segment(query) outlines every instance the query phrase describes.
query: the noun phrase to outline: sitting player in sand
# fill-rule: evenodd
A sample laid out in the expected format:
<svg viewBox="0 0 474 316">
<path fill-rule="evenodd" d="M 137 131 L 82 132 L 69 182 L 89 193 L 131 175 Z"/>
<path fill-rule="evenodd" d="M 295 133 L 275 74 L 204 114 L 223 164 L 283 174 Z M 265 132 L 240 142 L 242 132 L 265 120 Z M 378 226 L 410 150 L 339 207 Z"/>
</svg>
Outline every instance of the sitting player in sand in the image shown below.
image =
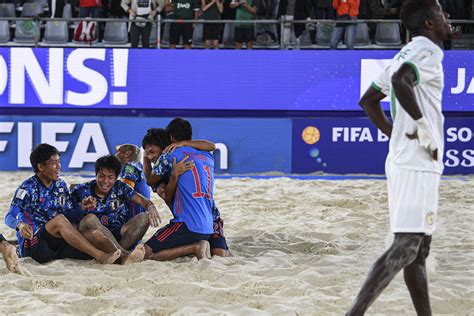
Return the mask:
<svg viewBox="0 0 474 316">
<path fill-rule="evenodd" d="M 124 144 L 116 146 L 116 157 L 120 160 L 122 167 L 119 177 L 121 181 L 129 185 L 138 193 L 150 200 L 150 189 L 146 182 L 146 179 L 143 172 L 143 167 L 140 161 L 141 159 L 141 155 L 140 148 L 133 144 Z M 146 209 L 139 204 L 131 202 L 130 211 L 132 217 L 138 214 L 146 212 Z"/>
<path fill-rule="evenodd" d="M 117 179 L 122 167 L 120 161 L 114 155 L 108 155 L 98 159 L 95 164 L 96 179 L 86 183 L 75 186 L 71 194 L 74 205 L 81 205 L 85 210 L 85 217 L 80 221 L 79 230 L 90 242 L 100 249 L 108 252 L 118 248 L 121 252 L 120 263 L 125 264 L 143 260 L 144 254 L 143 245 L 136 246 L 133 251 L 130 251 L 145 234 L 150 224 L 156 228 L 161 221 L 158 212 L 152 202 L 135 191 L 128 185 Z M 139 204 L 148 211 L 131 217 L 130 206 L 131 202 Z"/>
<path fill-rule="evenodd" d="M 30 155 L 30 162 L 36 174 L 24 181 L 16 191 L 4 222 L 10 227 L 17 230 L 17 236 L 19 244 L 19 253 L 21 257 L 31 257 L 39 263 L 45 263 L 52 260 L 66 258 L 86 260 L 92 257 L 102 264 L 112 264 L 121 256 L 120 250 L 115 249 L 105 252 L 92 245 L 70 222 L 75 220 L 80 210 L 74 210 L 67 185 L 59 176 L 61 166 L 59 153 L 56 148 L 48 144 L 40 144 L 34 148 Z"/>
<path fill-rule="evenodd" d="M 213 232 L 212 213 L 212 204 L 208 196 L 212 196 L 213 181 L 213 173 L 214 161 L 212 155 L 207 151 L 201 151 L 191 147 L 184 147 L 176 149 L 170 156 L 174 171 L 181 174 L 172 209 L 173 217 L 169 224 L 157 231 L 145 244 L 146 254 L 144 258 L 161 261 L 165 261 L 188 255 L 194 255 L 199 259 L 210 257 L 210 248 L 208 240 Z M 149 177 L 151 174 L 151 160 L 155 160 L 160 156 L 162 149 L 167 147 L 170 143 L 168 134 L 162 129 L 149 129 L 142 142 L 143 147 L 148 158 L 144 159 L 144 169 L 148 184 L 158 185 Z M 192 144 L 206 150 L 212 150 L 213 144 L 203 141 L 197 141 Z M 189 158 L 182 151 L 185 150 L 197 158 L 196 164 L 192 161 L 185 161 Z M 197 167 L 198 172 L 185 172 Z M 182 170 L 178 172 L 178 164 Z M 196 183 L 202 184 L 196 188 Z"/>
<path fill-rule="evenodd" d="M 7 242 L 7 241 L 1 233 L 0 236 L 0 252 L 2 255 L 2 257 L 6 264 L 7 269 L 12 272 L 16 272 L 19 264 L 19 259 L 16 251 L 16 247 Z"/>
</svg>

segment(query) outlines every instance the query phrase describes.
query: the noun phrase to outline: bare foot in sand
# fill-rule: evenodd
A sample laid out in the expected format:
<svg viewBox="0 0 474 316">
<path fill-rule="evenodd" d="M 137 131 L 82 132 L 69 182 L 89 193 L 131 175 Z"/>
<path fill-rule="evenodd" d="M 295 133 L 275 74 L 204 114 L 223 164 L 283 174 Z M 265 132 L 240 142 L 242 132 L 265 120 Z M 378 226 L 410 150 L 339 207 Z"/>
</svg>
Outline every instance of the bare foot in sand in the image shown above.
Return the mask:
<svg viewBox="0 0 474 316">
<path fill-rule="evenodd" d="M 11 271 L 12 272 L 17 272 L 18 267 L 19 263 L 19 259 L 16 251 L 16 247 L 8 243 L 8 242 L 3 241 L 1 242 L 2 246 L 2 256 L 6 264 L 7 269 Z"/>
<path fill-rule="evenodd" d="M 121 251 L 119 250 L 114 251 L 116 252 L 111 253 L 107 253 L 100 257 L 95 259 L 101 264 L 113 264 L 121 255 Z"/>
<path fill-rule="evenodd" d="M 198 260 L 199 259 L 207 258 L 207 259 L 211 258 L 210 250 L 210 246 L 209 242 L 205 240 L 201 240 L 200 242 L 196 243 L 196 249 L 195 254 Z"/>
<path fill-rule="evenodd" d="M 136 245 L 135 249 L 126 256 L 122 258 L 122 262 L 120 262 L 124 265 L 132 263 L 139 262 L 143 261 L 145 254 L 145 248 L 143 244 L 141 244 L 137 246 Z"/>
</svg>

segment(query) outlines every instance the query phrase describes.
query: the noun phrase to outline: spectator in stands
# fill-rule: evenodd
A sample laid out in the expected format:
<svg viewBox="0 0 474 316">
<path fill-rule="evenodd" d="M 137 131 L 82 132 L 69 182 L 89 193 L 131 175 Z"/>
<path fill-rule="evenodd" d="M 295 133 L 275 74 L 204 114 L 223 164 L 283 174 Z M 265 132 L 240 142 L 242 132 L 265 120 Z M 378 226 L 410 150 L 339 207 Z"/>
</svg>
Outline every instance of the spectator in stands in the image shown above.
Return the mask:
<svg viewBox="0 0 474 316">
<path fill-rule="evenodd" d="M 157 0 L 122 0 L 121 6 L 129 15 L 130 19 L 135 19 L 136 22 L 131 23 L 130 28 L 131 48 L 138 48 L 139 41 L 141 36 L 142 48 L 150 48 L 150 37 L 152 25 L 150 21 L 154 20 L 157 14 L 161 9 L 160 5 Z"/>
<path fill-rule="evenodd" d="M 82 18 L 90 17 L 95 18 L 100 18 L 100 14 L 102 5 L 102 0 L 79 0 L 79 17 Z"/>
<path fill-rule="evenodd" d="M 188 20 L 197 19 L 199 12 L 200 6 L 197 0 L 165 0 L 164 10 L 168 13 L 167 18 L 178 20 Z M 193 32 L 193 23 L 185 23 L 179 22 L 177 23 L 171 23 L 170 28 L 170 41 L 169 48 L 174 49 L 180 43 L 180 39 L 182 39 L 184 47 L 188 49 L 191 48 Z"/>
<path fill-rule="evenodd" d="M 337 17 L 336 16 L 335 12 L 332 6 L 332 0 L 312 0 L 312 6 L 313 12 L 315 19 L 324 19 L 333 20 Z"/>
<path fill-rule="evenodd" d="M 236 49 L 241 49 L 244 43 L 246 43 L 246 49 L 253 49 L 253 43 L 255 35 L 254 27 L 252 23 L 238 24 L 238 22 L 235 26 L 234 38 Z M 236 15 L 236 21 L 249 21 L 254 20 L 257 12 L 257 8 L 254 0 L 235 0 L 231 2 L 230 7 L 237 10 Z"/>
<path fill-rule="evenodd" d="M 354 47 L 357 26 L 356 23 L 336 23 L 331 36 L 330 45 L 330 49 L 336 49 L 339 42 L 343 37 L 345 31 L 347 33 L 347 42 L 345 43 L 348 49 L 353 49 Z M 336 11 L 336 19 L 345 21 L 356 20 L 359 12 L 359 0 L 333 0 L 333 7 Z"/>
<path fill-rule="evenodd" d="M 358 17 L 361 19 L 399 19 L 398 14 L 400 8 L 392 8 L 388 2 L 386 7 L 383 6 L 380 0 L 360 0 L 359 13 Z M 368 23 L 369 35 L 372 40 L 374 39 L 377 25 L 377 23 Z"/>
<path fill-rule="evenodd" d="M 219 42 L 222 33 L 221 28 L 222 28 L 220 23 L 205 23 L 203 27 L 203 38 L 205 42 L 205 48 L 210 48 L 219 49 Z M 201 5 L 202 15 L 201 17 L 205 20 L 220 20 L 221 16 L 223 12 L 223 2 L 220 0 L 201 0 Z"/>
<path fill-rule="evenodd" d="M 63 16 L 63 11 L 65 4 L 65 0 L 48 0 L 48 6 L 50 10 L 49 15 L 52 18 L 62 18 Z"/>
</svg>

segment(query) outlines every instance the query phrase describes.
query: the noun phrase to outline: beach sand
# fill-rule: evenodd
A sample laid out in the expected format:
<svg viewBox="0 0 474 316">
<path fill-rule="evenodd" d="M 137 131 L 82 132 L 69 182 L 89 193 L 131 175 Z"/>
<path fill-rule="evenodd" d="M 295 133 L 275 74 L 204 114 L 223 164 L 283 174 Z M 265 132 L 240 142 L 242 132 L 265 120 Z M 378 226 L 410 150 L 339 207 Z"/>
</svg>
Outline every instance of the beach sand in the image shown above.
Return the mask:
<svg viewBox="0 0 474 316">
<path fill-rule="evenodd" d="M 182 258 L 166 263 L 147 261 L 126 266 L 112 265 L 104 266 L 91 261 L 62 260 L 40 265 L 28 258 L 22 259 L 22 264 L 33 276 L 25 276 L 9 273 L 3 261 L 0 262 L 0 314 L 20 314 L 133 315 L 195 315 L 199 314 L 232 315 L 342 315 L 350 305 L 366 276 L 371 264 L 391 242 L 386 197 L 386 184 L 384 180 L 304 181 L 282 178 L 263 180 L 235 178 L 231 179 L 217 179 L 215 187 L 215 199 L 225 223 L 225 233 L 233 256 L 226 258 L 216 257 L 199 261 L 194 258 Z M 434 314 L 474 315 L 474 177 L 442 179 L 440 190 L 440 209 L 438 215 L 438 228 L 434 235 L 428 265 L 428 278 L 432 306 Z M 416 315 L 403 280 L 403 275 L 399 274 L 369 310 L 368 315 Z M 0 183 L 0 231 L 9 239 L 15 239 L 15 232 L 2 223 L 16 187 L 31 174 L 23 172 L 2 172 Z M 171 215 L 154 195 L 153 200 L 167 223 Z M 68 183 L 83 182 L 84 178 L 65 175 Z M 156 230 L 149 228 L 145 240 Z"/>
</svg>

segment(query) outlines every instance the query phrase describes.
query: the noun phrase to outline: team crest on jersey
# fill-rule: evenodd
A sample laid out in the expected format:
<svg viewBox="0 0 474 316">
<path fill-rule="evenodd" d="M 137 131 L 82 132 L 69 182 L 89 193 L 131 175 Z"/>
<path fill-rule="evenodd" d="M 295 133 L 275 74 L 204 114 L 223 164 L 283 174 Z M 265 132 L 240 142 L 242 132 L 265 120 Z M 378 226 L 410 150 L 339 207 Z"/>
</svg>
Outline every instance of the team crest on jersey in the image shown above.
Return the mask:
<svg viewBox="0 0 474 316">
<path fill-rule="evenodd" d="M 100 221 L 102 225 L 107 226 L 108 226 L 109 221 L 108 216 L 103 215 L 102 217 L 101 215 Z"/>
<path fill-rule="evenodd" d="M 432 212 L 428 212 L 426 216 L 426 221 L 429 225 L 433 225 L 434 221 L 434 213 Z"/>
<path fill-rule="evenodd" d="M 117 197 L 115 193 L 112 193 L 111 195 L 111 199 L 115 199 Z"/>
<path fill-rule="evenodd" d="M 21 200 L 23 200 L 27 193 L 28 192 L 22 189 L 18 189 L 17 193 L 16 193 L 15 197 Z"/>
<path fill-rule="evenodd" d="M 58 192 L 59 190 L 59 193 L 63 193 L 64 192 L 64 188 L 60 187 L 62 188 L 59 188 Z"/>
</svg>

